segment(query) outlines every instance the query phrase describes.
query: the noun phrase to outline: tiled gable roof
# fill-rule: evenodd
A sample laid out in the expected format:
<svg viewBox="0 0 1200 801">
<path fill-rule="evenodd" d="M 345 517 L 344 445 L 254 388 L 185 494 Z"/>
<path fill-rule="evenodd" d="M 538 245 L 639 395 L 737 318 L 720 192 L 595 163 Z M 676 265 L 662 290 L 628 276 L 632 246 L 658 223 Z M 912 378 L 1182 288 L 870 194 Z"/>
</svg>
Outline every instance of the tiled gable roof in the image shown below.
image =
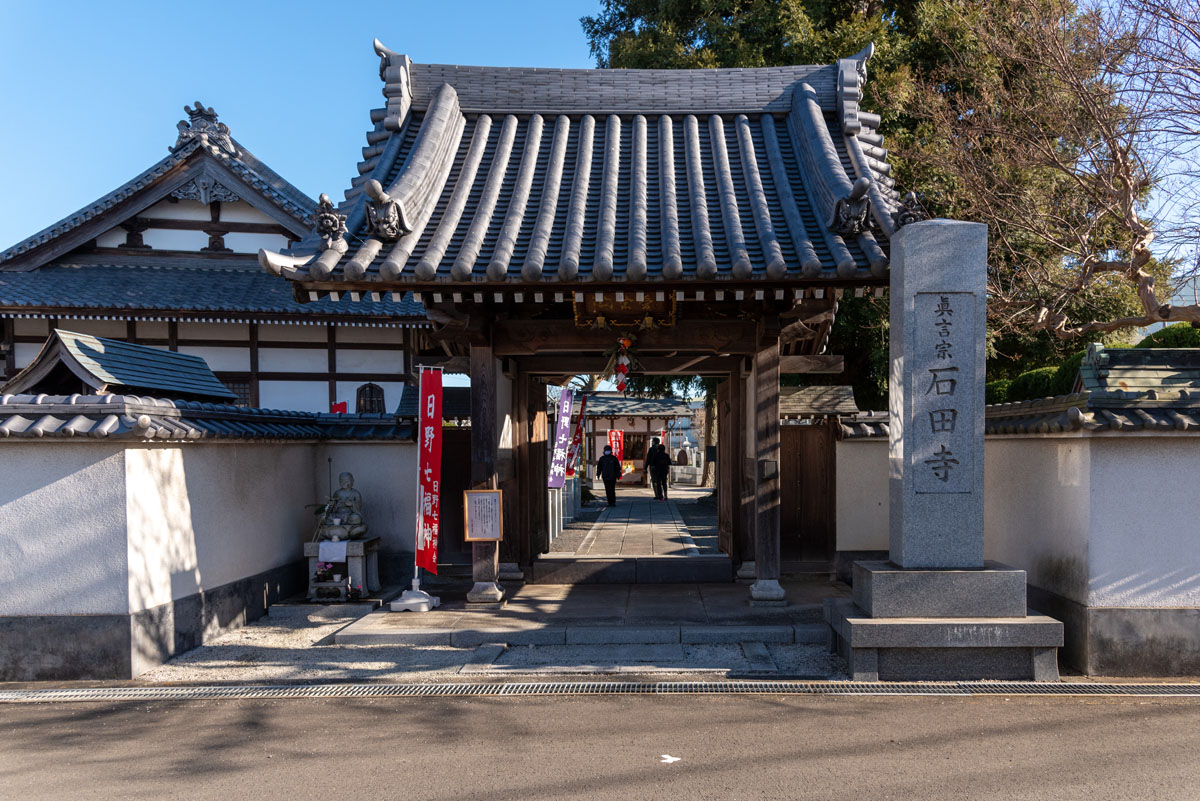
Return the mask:
<svg viewBox="0 0 1200 801">
<path fill-rule="evenodd" d="M 343 240 L 309 237 L 289 254 L 259 252 L 263 268 L 323 293 L 330 283 L 366 288 L 373 284 L 497 284 L 822 279 L 880 281 L 887 275 L 888 245 L 900 207 L 877 129 L 879 118 L 857 110 L 869 51 L 833 65 L 729 70 L 548 70 L 419 65 L 379 46 L 387 107 L 372 114 L 375 124 L 345 204 L 347 234 Z M 410 231 L 397 237 L 371 225 L 365 209 L 396 201 Z M 867 216 L 851 226 L 839 214 L 852 197 Z"/>
</svg>

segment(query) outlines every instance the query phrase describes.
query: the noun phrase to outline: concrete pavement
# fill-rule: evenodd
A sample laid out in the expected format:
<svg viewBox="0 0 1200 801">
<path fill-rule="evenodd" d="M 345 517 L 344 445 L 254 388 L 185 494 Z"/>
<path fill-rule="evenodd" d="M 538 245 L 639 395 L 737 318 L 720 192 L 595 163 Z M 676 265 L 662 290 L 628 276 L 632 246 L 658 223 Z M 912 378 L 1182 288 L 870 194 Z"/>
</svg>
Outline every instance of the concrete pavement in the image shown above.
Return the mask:
<svg viewBox="0 0 1200 801">
<path fill-rule="evenodd" d="M 1125 799 L 1194 801 L 1200 782 L 1195 733 L 1200 727 L 1200 702 L 1180 699 L 996 697 L 983 698 L 760 696 L 616 696 L 323 699 L 7 705 L 0 712 L 0 790 L 5 798 L 41 799 L 252 799 L 298 801 L 338 797 L 560 801 L 579 799 L 921 799 L 925 801 L 1059 801 Z"/>
</svg>

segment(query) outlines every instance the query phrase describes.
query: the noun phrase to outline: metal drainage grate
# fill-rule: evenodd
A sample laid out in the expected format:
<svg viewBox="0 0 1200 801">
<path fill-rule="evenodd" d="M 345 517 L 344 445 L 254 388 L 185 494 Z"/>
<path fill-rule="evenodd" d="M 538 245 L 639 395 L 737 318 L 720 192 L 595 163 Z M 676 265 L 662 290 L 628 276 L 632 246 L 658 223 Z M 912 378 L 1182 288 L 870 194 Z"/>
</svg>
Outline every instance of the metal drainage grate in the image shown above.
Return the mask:
<svg viewBox="0 0 1200 801">
<path fill-rule="evenodd" d="M 1007 682 L 859 682 L 819 681 L 643 682 L 513 682 L 480 684 L 454 683 L 397 685 L 393 684 L 347 684 L 244 686 L 161 686 L 0 690 L 0 703 L 30 703 L 234 699 L 284 699 L 370 697 L 444 697 L 556 695 L 727 695 L 750 694 L 943 696 L 1028 695 L 1086 696 L 1200 697 L 1200 684 L 1122 684 Z"/>
</svg>

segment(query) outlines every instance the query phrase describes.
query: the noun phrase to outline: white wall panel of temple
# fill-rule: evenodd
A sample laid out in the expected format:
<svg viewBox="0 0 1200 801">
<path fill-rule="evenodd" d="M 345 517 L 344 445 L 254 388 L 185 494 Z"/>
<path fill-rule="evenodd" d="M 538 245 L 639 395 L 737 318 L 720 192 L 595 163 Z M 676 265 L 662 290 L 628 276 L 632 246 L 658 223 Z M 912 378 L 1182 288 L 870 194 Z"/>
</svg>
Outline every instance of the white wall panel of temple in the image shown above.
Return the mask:
<svg viewBox="0 0 1200 801">
<path fill-rule="evenodd" d="M 327 342 L 327 331 L 325 325 L 318 325 L 308 326 L 264 323 L 259 326 L 259 338 L 260 344 L 266 342 Z"/>
<path fill-rule="evenodd" d="M 223 240 L 225 247 L 236 253 L 257 253 L 259 249 L 280 250 L 286 249 L 289 244 L 289 239 L 281 234 L 232 232 L 224 234 Z"/>
<path fill-rule="evenodd" d="M 198 356 L 204 359 L 211 370 L 221 372 L 248 372 L 250 368 L 250 353 L 249 348 L 193 346 L 180 346 L 177 352 Z"/>
<path fill-rule="evenodd" d="M 376 328 L 341 326 L 337 326 L 335 330 L 335 341 L 339 343 L 378 344 L 390 349 L 402 347 L 403 339 L 403 329 L 395 328 Z"/>
<path fill-rule="evenodd" d="M 212 218 L 209 206 L 197 200 L 190 200 L 164 199 L 139 214 L 140 217 L 146 217 L 154 219 L 174 219 L 208 221 Z M 226 210 L 229 206 L 245 204 L 226 204 L 222 203 L 222 219 Z"/>
<path fill-rule="evenodd" d="M 302 544 L 312 536 L 314 516 L 305 506 L 324 499 L 323 481 L 319 490 L 314 444 L 215 443 L 132 447 L 126 452 L 126 479 L 128 511 L 129 610 L 136 612 L 186 597 L 301 559 Z"/>
<path fill-rule="evenodd" d="M 322 349 L 265 347 L 260 345 L 259 352 L 259 370 L 266 372 L 327 372 L 329 364 L 327 351 Z"/>
<path fill-rule="evenodd" d="M 405 369 L 405 362 L 403 350 L 397 349 L 358 349 L 354 350 L 338 349 L 336 355 L 336 363 L 338 372 L 354 373 L 401 374 Z"/>
<path fill-rule="evenodd" d="M 329 412 L 329 398 L 328 383 L 324 381 L 259 381 L 259 408 L 299 411 L 320 412 Z"/>
<path fill-rule="evenodd" d="M 1092 520 L 1089 556 L 1091 579 L 1089 602 L 1091 606 L 1118 607 L 1200 607 L 1200 505 L 1197 501 L 1197 478 L 1200 474 L 1200 439 L 1190 436 L 1113 436 L 1092 437 Z"/>
<path fill-rule="evenodd" d="M 14 334 L 17 336 L 48 336 L 49 332 L 49 321 L 42 319 L 16 319 L 13 321 L 14 327 Z"/>
<path fill-rule="evenodd" d="M 841 551 L 887 551 L 889 547 L 889 485 L 888 440 L 881 438 L 837 441 L 835 448 L 836 472 L 835 506 L 836 512 L 836 550 Z"/>
<path fill-rule="evenodd" d="M 1043 438 L 989 437 L 985 443 L 985 557 L 1027 571 L 1027 582 L 1081 603 L 1088 603 L 1089 539 L 1094 533 L 1095 509 L 1091 506 L 1097 490 L 1091 465 L 1096 437 L 1047 437 Z"/>
<path fill-rule="evenodd" d="M 277 220 L 264 212 L 245 202 L 236 202 L 234 203 L 222 203 L 220 217 L 222 222 L 244 222 L 278 224 Z"/>
<path fill-rule="evenodd" d="M 120 320 L 93 320 L 61 319 L 58 328 L 68 331 L 102 337 L 123 339 L 127 331 L 127 322 Z"/>
<path fill-rule="evenodd" d="M 45 615 L 126 614 L 127 610 L 126 514 L 124 472 L 124 454 L 119 444 L 88 442 L 7 442 L 0 444 L 0 578 L 0 616 Z"/>
<path fill-rule="evenodd" d="M 244 323 L 226 323 L 192 322 L 181 321 L 177 324 L 178 336 L 182 339 L 220 339 L 249 341 L 249 325 Z M 141 332 L 141 324 L 139 324 L 139 335 Z"/>
<path fill-rule="evenodd" d="M 28 365 L 38 353 L 41 348 L 41 344 L 23 343 L 15 343 L 13 347 L 13 353 L 15 365 L 19 369 Z"/>
<path fill-rule="evenodd" d="M 96 246 L 102 248 L 115 248 L 120 246 L 126 242 L 128 234 L 123 228 L 117 227 L 106 232 L 100 235 L 96 238 Z"/>
<path fill-rule="evenodd" d="M 142 237 L 143 243 L 148 247 L 158 250 L 165 250 L 197 252 L 209 245 L 209 235 L 202 231 L 179 230 L 173 229 L 151 228 L 143 232 Z"/>
<path fill-rule="evenodd" d="M 398 408 L 405 385 L 401 382 L 386 382 L 376 381 L 375 383 L 384 390 L 384 407 L 386 411 L 393 412 Z M 336 387 L 337 402 L 346 402 L 348 410 L 352 413 L 356 411 L 357 390 L 364 382 L 358 381 L 346 382 L 338 381 Z"/>
<path fill-rule="evenodd" d="M 136 330 L 138 338 L 155 339 L 167 339 L 169 335 L 169 324 L 165 322 L 151 321 L 136 321 Z"/>
<path fill-rule="evenodd" d="M 335 489 L 340 472 L 350 472 L 355 476 L 355 488 L 362 493 L 364 500 L 364 519 L 369 527 L 368 536 L 381 536 L 381 551 L 412 553 L 415 529 L 417 464 L 417 449 L 412 442 L 362 442 L 358 443 L 326 444 L 316 446 L 316 461 L 319 500 L 328 497 L 327 474 L 330 463 Z"/>
</svg>

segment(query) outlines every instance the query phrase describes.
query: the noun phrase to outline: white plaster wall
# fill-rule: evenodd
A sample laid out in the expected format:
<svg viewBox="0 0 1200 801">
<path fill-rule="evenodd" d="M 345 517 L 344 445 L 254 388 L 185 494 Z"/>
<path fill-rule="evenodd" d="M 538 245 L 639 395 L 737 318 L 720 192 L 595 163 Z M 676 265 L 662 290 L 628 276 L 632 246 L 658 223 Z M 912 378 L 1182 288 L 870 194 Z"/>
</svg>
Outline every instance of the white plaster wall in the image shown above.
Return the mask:
<svg viewBox="0 0 1200 801">
<path fill-rule="evenodd" d="M 391 350 L 375 349 L 357 349 L 353 350 L 341 349 L 337 350 L 336 357 L 337 371 L 345 373 L 363 373 L 372 374 L 403 373 L 405 369 L 403 350 L 396 348 Z"/>
<path fill-rule="evenodd" d="M 260 344 L 267 342 L 294 342 L 298 341 L 311 342 L 327 342 L 327 332 L 324 325 L 311 325 L 261 324 L 259 328 L 259 338 Z"/>
<path fill-rule="evenodd" d="M 1092 437 L 1092 503 L 1089 605 L 1104 607 L 1200 607 L 1200 496 L 1197 491 L 1200 474 L 1200 438 L 1189 436 L 1143 436 L 1115 435 Z"/>
<path fill-rule="evenodd" d="M 325 349 L 311 348 L 294 348 L 264 347 L 260 346 L 259 353 L 259 370 L 266 372 L 318 372 L 325 373 L 328 369 L 328 353 Z"/>
<path fill-rule="evenodd" d="M 151 228 L 142 233 L 143 244 L 153 249 L 197 252 L 209 245 L 209 235 L 202 231 L 197 231 Z"/>
<path fill-rule="evenodd" d="M 174 202 L 164 199 L 143 212 L 138 216 L 161 219 L 177 219 L 208 221 L 212 218 L 209 206 L 197 200 L 178 200 Z"/>
<path fill-rule="evenodd" d="M 178 325 L 178 336 L 182 339 L 215 339 L 238 340 L 249 342 L 249 325 L 244 323 L 222 323 L 192 322 L 180 321 Z"/>
<path fill-rule="evenodd" d="M 29 442 L 0 439 L 0 568 L 0 616 L 94 614 L 127 614 L 127 567 L 125 543 L 126 511 L 125 505 L 124 456 L 119 445 L 91 442 Z"/>
<path fill-rule="evenodd" d="M 231 232 L 224 235 L 223 240 L 225 247 L 236 253 L 257 253 L 259 249 L 278 250 L 286 249 L 290 239 L 280 234 L 275 234 L 240 232 Z M 223 211 L 222 219 L 224 222 L 225 216 Z"/>
<path fill-rule="evenodd" d="M 889 486 L 888 439 L 883 439 L 840 440 L 835 445 L 836 483 L 835 499 L 836 515 L 836 548 L 840 551 L 889 550 Z"/>
<path fill-rule="evenodd" d="M 169 335 L 169 326 L 167 322 L 149 321 L 136 321 L 136 330 L 138 337 L 156 339 L 167 339 Z"/>
<path fill-rule="evenodd" d="M 335 330 L 335 340 L 340 343 L 376 344 L 386 347 L 401 347 L 403 343 L 403 330 L 396 328 L 381 328 L 338 326 Z"/>
<path fill-rule="evenodd" d="M 404 386 L 402 382 L 388 382 L 374 381 L 384 392 L 385 410 L 390 412 L 395 411 L 399 404 Z M 357 389 L 365 382 L 354 381 L 352 382 L 337 382 L 337 398 L 338 402 L 344 401 L 348 403 L 347 408 L 352 414 L 355 410 Z"/>
<path fill-rule="evenodd" d="M 192 346 L 180 346 L 177 352 L 198 356 L 204 359 L 210 369 L 214 371 L 247 372 L 250 370 L 250 355 L 249 348 Z"/>
<path fill-rule="evenodd" d="M 14 319 L 14 333 L 19 336 L 48 336 L 49 332 L 48 320 L 34 319 Z"/>
<path fill-rule="evenodd" d="M 1087 603 L 1089 527 L 1094 524 L 1095 514 L 1089 514 L 1089 501 L 1095 497 L 1092 469 L 1093 438 L 1072 437 L 1034 438 L 995 437 L 987 439 L 985 449 L 985 558 L 1026 570 L 1029 583 L 1081 603 Z"/>
<path fill-rule="evenodd" d="M 15 343 L 13 347 L 13 351 L 15 366 L 19 369 L 27 366 L 39 352 L 42 346 L 40 344 L 22 343 Z"/>
<path fill-rule="evenodd" d="M 272 224 L 277 222 L 273 217 L 245 202 L 237 202 L 233 203 L 221 203 L 221 222 L 247 222 Z"/>
<path fill-rule="evenodd" d="M 259 407 L 269 409 L 318 412 L 325 413 L 329 412 L 329 395 L 327 381 L 259 381 Z"/>
<path fill-rule="evenodd" d="M 63 319 L 58 324 L 60 329 L 76 333 L 123 340 L 127 332 L 127 322 L 119 320 L 91 320 Z"/>
<path fill-rule="evenodd" d="M 316 467 L 319 499 L 324 500 L 328 495 L 328 476 L 331 468 L 334 488 L 341 471 L 354 474 L 356 488 L 362 493 L 364 502 L 364 517 L 369 527 L 368 536 L 381 536 L 381 550 L 395 552 L 412 552 L 415 532 L 417 453 L 416 445 L 406 441 L 394 442 L 333 443 L 316 446 Z"/>
<path fill-rule="evenodd" d="M 244 443 L 188 444 L 180 445 L 137 445 L 127 449 L 125 465 L 128 521 L 129 607 L 133 613 L 195 594 L 302 558 L 302 544 L 312 536 L 315 516 L 304 505 L 318 503 L 314 444 Z"/>
<path fill-rule="evenodd" d="M 96 240 L 97 247 L 106 248 L 112 248 L 121 246 L 127 239 L 127 232 L 122 228 L 118 227 L 105 232 L 98 236 Z"/>
</svg>

